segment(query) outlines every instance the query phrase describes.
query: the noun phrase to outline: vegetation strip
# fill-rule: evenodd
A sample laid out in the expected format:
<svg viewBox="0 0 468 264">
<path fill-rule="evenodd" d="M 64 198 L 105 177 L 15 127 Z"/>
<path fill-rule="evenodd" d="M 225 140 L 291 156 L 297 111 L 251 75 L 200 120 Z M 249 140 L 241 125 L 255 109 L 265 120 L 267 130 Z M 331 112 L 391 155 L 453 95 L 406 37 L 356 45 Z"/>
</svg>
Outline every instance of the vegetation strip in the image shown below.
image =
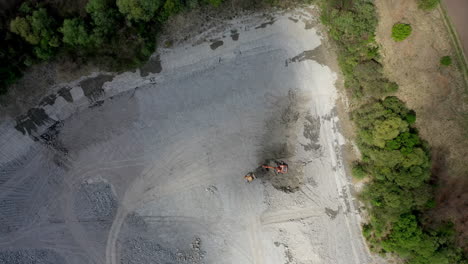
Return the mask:
<svg viewBox="0 0 468 264">
<path fill-rule="evenodd" d="M 383 254 L 393 253 L 404 259 L 408 263 L 466 263 L 466 258 L 461 250 L 455 246 L 453 225 L 449 223 L 440 223 L 436 226 L 429 224 L 424 217 L 424 212 L 434 206 L 434 191 L 429 181 L 431 174 L 429 147 L 419 136 L 413 125 L 416 119 L 415 113 L 407 108 L 397 97 L 387 96 L 398 89 L 397 84 L 387 79 L 383 74 L 378 47 L 375 38 L 377 19 L 373 2 L 366 0 L 347 1 L 343 0 L 321 1 L 322 14 L 321 18 L 323 23 L 328 26 L 329 34 L 337 44 L 339 63 L 345 78 L 345 87 L 359 106 L 351 115 L 357 129 L 357 142 L 362 155 L 361 161 L 355 164 L 352 171 L 354 176 L 358 178 L 370 177 L 361 197 L 369 211 L 369 222 L 363 228 L 363 233 L 373 251 Z M 410 25 L 398 24 L 394 37 L 397 42 L 405 39 L 411 32 Z"/>
<path fill-rule="evenodd" d="M 459 62 L 459 66 L 462 73 L 463 74 L 466 87 L 468 87 L 468 72 L 467 59 L 464 53 L 461 42 L 454 28 L 453 24 L 448 16 L 447 12 L 443 6 L 444 5 L 440 5 L 439 10 L 440 13 L 443 17 L 444 23 L 449 32 L 449 34 L 451 38 L 452 44 L 455 50 L 456 54 L 456 56 Z"/>
<path fill-rule="evenodd" d="M 156 37 L 162 25 L 171 15 L 207 4 L 218 6 L 222 0 L 105 0 L 89 0 L 83 10 L 64 11 L 59 9 L 50 2 L 45 2 L 29 0 L 24 2 L 11 17 L 3 17 L 0 21 L 0 59 L 2 63 L 0 67 L 0 94 L 6 93 L 9 86 L 19 79 L 26 68 L 38 62 L 50 60 L 59 54 L 63 54 L 77 61 L 84 60 L 90 60 L 99 66 L 115 70 L 134 68 L 144 63 L 155 50 Z"/>
</svg>

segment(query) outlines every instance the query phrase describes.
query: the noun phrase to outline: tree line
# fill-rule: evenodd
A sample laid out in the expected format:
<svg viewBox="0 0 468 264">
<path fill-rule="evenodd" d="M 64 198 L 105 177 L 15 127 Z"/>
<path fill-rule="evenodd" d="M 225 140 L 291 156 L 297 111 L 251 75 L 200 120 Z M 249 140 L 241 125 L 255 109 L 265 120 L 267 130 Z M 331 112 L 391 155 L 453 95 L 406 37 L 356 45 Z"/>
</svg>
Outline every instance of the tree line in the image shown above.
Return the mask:
<svg viewBox="0 0 468 264">
<path fill-rule="evenodd" d="M 419 136 L 414 124 L 416 120 L 416 114 L 410 110 L 396 97 L 389 95 L 398 89 L 398 85 L 384 76 L 378 45 L 375 40 L 375 29 L 378 22 L 373 2 L 366 0 L 329 0 L 321 2 L 322 15 L 321 20 L 328 27 L 329 35 L 337 43 L 338 53 L 338 60 L 344 76 L 345 86 L 359 106 L 351 114 L 357 130 L 357 142 L 362 156 L 360 161 L 355 163 L 352 169 L 353 176 L 357 178 L 369 177 L 369 181 L 360 196 L 366 207 L 369 214 L 369 222 L 363 226 L 363 233 L 373 251 L 382 254 L 393 253 L 404 259 L 406 263 L 417 264 L 439 264 L 468 263 L 467 259 L 462 250 L 455 245 L 455 232 L 452 223 L 448 222 L 431 225 L 425 220 L 424 213 L 435 206 L 434 187 L 430 182 L 431 174 L 430 147 Z"/>
<path fill-rule="evenodd" d="M 0 58 L 2 62 L 0 66 L 0 94 L 6 93 L 9 86 L 20 78 L 24 69 L 38 62 L 50 60 L 59 53 L 65 53 L 73 58 L 85 58 L 92 59 L 96 64 L 118 70 L 136 67 L 146 60 L 155 51 L 155 39 L 159 30 L 164 22 L 172 15 L 184 10 L 192 9 L 202 5 L 210 4 L 214 6 L 220 5 L 222 0 L 89 0 L 85 7 L 85 14 L 62 14 L 58 12 L 54 12 L 54 8 L 48 4 L 37 1 L 27 1 L 21 4 L 14 14 L 8 18 L 4 18 L 0 24 Z"/>
</svg>

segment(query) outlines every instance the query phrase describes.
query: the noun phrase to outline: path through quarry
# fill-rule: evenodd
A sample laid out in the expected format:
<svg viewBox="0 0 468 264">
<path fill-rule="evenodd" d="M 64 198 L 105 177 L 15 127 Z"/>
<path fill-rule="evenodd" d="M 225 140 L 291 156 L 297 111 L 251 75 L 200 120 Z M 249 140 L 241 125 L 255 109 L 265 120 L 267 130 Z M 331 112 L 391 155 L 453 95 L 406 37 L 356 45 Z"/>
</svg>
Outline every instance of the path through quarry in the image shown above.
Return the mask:
<svg viewBox="0 0 468 264">
<path fill-rule="evenodd" d="M 111 264 L 188 263 L 280 264 L 287 263 L 375 263 L 362 240 L 359 214 L 350 191 L 350 183 L 345 173 L 341 150 L 344 140 L 338 131 L 336 75 L 323 61 L 326 51 L 321 44 L 323 38 L 316 26 L 318 18 L 312 15 L 314 7 L 265 15 L 255 14 L 236 18 L 223 27 L 207 31 L 181 45 L 159 51 L 144 68 L 120 74 L 97 73 L 54 88 L 55 92 L 22 116 L 2 121 L 0 144 L 0 263 L 18 264 L 29 263 L 76 264 L 99 263 Z M 280 159 L 289 163 L 289 174 L 260 173 L 258 179 L 248 185 L 242 177 L 269 159 Z"/>
</svg>

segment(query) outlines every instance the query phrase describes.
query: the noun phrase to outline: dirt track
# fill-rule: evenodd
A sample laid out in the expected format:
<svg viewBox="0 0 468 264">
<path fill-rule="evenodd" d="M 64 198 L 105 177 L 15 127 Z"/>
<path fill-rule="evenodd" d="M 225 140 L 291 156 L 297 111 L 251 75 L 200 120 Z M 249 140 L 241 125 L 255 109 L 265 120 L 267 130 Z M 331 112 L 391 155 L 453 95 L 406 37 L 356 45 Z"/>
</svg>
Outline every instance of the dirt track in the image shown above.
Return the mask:
<svg viewBox="0 0 468 264">
<path fill-rule="evenodd" d="M 451 19 L 459 36 L 462 43 L 465 55 L 468 54 L 468 30 L 466 25 L 468 25 L 468 1 L 462 0 L 444 0 L 442 3 L 446 6 L 447 12 Z"/>
<path fill-rule="evenodd" d="M 124 73 L 111 78 L 99 73 L 56 87 L 57 94 L 49 96 L 37 107 L 15 120 L 4 120 L 0 125 L 0 167 L 0 263 L 65 263 L 69 264 L 104 263 L 108 264 L 127 263 L 282 263 L 377 263 L 369 254 L 360 233 L 360 219 L 345 172 L 341 150 L 344 140 L 339 133 L 335 105 L 337 99 L 336 74 L 315 60 L 328 54 L 314 24 L 318 23 L 307 9 L 268 17 L 255 15 L 237 18 L 221 28 L 215 28 L 171 49 L 161 50 L 140 76 L 140 71 Z M 289 163 L 291 170 L 286 177 L 264 172 L 259 179 L 250 184 L 243 182 L 243 175 L 258 168 L 267 159 L 282 159 Z"/>
</svg>

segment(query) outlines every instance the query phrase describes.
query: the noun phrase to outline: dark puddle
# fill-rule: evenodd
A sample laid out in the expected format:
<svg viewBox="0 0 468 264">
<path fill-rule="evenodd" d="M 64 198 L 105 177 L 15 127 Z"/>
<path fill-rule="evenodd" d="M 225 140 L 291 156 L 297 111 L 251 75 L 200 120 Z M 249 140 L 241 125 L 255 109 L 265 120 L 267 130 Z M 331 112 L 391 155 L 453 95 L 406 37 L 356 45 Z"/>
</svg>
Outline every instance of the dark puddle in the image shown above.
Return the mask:
<svg viewBox="0 0 468 264">
<path fill-rule="evenodd" d="M 79 83 L 82 89 L 85 96 L 92 101 L 94 101 L 100 97 L 104 92 L 103 87 L 102 89 L 103 84 L 113 79 L 113 75 L 99 75 L 99 76 L 92 78 L 87 79 Z"/>
<path fill-rule="evenodd" d="M 265 28 L 270 25 L 273 25 L 275 21 L 273 18 L 272 20 L 271 20 L 268 22 L 263 23 L 256 27 L 255 28 L 255 29 L 264 28 Z"/>
<path fill-rule="evenodd" d="M 221 40 L 216 40 L 218 41 L 215 41 L 210 44 L 210 48 L 213 50 L 214 50 L 223 45 L 225 43 Z"/>
<path fill-rule="evenodd" d="M 151 73 L 160 73 L 162 70 L 162 66 L 161 61 L 159 55 L 156 58 L 152 59 L 149 60 L 145 65 L 140 68 L 140 73 L 141 77 L 145 77 L 149 75 Z"/>
<path fill-rule="evenodd" d="M 231 30 L 231 35 L 230 35 L 233 41 L 237 41 L 239 39 L 239 35 L 241 35 L 236 31 L 238 30 Z"/>
<path fill-rule="evenodd" d="M 73 102 L 73 100 L 72 96 L 70 92 L 70 88 L 68 87 L 63 87 L 65 88 L 61 88 L 58 92 L 58 95 L 63 97 L 67 102 Z"/>
<path fill-rule="evenodd" d="M 301 62 L 307 60 L 312 60 L 316 61 L 321 64 L 324 64 L 325 62 L 321 51 L 319 46 L 317 49 L 304 51 L 296 56 L 292 58 L 287 59 L 285 62 L 285 66 L 288 67 L 289 64 L 292 63 Z"/>
<path fill-rule="evenodd" d="M 44 109 L 40 108 L 33 108 L 29 109 L 27 113 L 16 118 L 16 124 L 15 129 L 24 134 L 32 135 L 36 132 L 38 128 L 44 125 L 49 124 L 54 122 L 46 113 Z"/>
</svg>

